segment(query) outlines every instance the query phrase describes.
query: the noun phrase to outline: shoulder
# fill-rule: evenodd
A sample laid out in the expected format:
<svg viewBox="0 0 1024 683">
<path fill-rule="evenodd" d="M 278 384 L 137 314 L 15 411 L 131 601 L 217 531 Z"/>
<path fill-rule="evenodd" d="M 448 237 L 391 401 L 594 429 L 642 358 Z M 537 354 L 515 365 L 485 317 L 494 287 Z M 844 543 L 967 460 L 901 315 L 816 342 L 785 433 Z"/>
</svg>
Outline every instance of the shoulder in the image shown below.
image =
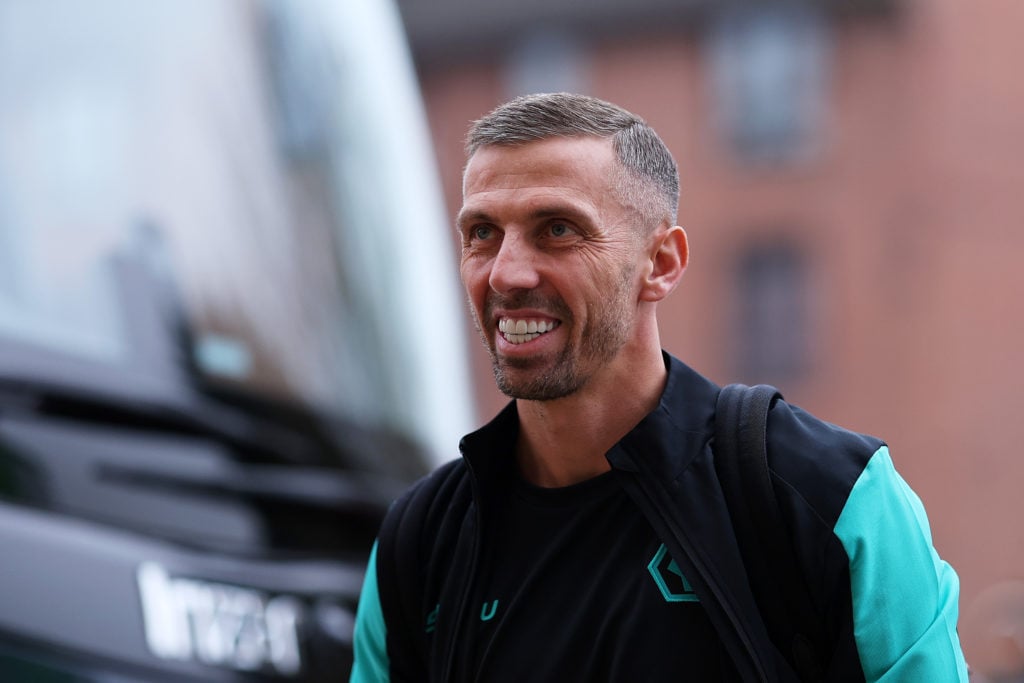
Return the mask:
<svg viewBox="0 0 1024 683">
<path fill-rule="evenodd" d="M 379 536 L 382 544 L 407 543 L 419 540 L 426 528 L 439 526 L 452 511 L 453 506 L 468 505 L 472 499 L 468 468 L 460 458 L 444 464 L 413 484 L 391 505 L 383 522 Z"/>
<path fill-rule="evenodd" d="M 781 498 L 797 497 L 830 527 L 834 526 L 845 506 L 851 492 L 874 456 L 885 450 L 885 443 L 881 439 L 849 430 L 821 419 L 796 406 L 780 400 L 774 406 L 769 414 L 767 441 L 769 467 Z"/>
<path fill-rule="evenodd" d="M 436 537 L 430 529 L 444 519 L 462 490 L 468 490 L 466 465 L 460 459 L 443 465 L 408 488 L 390 507 L 381 526 L 371 557 L 357 615 L 354 640 L 355 661 L 352 680 L 424 680 L 428 657 L 422 639 L 424 578 L 433 562 L 431 554 L 424 550 Z"/>
<path fill-rule="evenodd" d="M 389 646 L 405 653 L 405 657 L 411 661 L 416 658 L 411 653 L 419 652 L 419 648 L 410 635 L 416 631 L 411 625 L 421 623 L 421 601 L 427 577 L 444 566 L 445 554 L 437 549 L 452 546 L 472 501 L 467 467 L 460 459 L 445 464 L 415 483 L 391 505 L 378 533 L 375 561 L 376 582 L 383 618 L 389 625 Z"/>
<path fill-rule="evenodd" d="M 810 585 L 824 587 L 824 609 L 837 632 L 852 634 L 853 651 L 867 681 L 889 680 L 968 680 L 956 629 L 959 582 L 955 572 L 935 551 L 926 512 L 918 497 L 897 471 L 884 441 L 832 425 L 782 402 L 772 411 L 769 424 L 769 461 L 780 506 L 789 517 L 796 553 L 806 577 L 816 577 Z M 824 541 L 825 553 L 816 548 Z"/>
</svg>

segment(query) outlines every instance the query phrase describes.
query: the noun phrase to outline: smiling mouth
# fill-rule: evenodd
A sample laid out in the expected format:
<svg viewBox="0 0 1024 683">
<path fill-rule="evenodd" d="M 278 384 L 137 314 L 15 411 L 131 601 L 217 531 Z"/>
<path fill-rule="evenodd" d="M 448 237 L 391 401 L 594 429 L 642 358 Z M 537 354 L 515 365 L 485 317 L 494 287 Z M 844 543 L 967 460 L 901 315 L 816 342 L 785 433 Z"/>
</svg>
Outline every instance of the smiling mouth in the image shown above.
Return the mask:
<svg viewBox="0 0 1024 683">
<path fill-rule="evenodd" d="M 514 345 L 522 344 L 535 339 L 559 326 L 557 321 L 545 321 L 504 318 L 498 321 L 498 330 L 505 340 Z"/>
</svg>

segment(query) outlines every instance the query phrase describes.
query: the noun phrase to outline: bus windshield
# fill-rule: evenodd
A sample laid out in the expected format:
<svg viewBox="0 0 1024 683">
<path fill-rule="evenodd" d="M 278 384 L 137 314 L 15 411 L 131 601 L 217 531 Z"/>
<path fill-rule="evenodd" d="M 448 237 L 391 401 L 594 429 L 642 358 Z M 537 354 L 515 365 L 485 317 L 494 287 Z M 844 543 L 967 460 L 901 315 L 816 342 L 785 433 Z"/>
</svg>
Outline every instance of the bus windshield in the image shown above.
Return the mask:
<svg viewBox="0 0 1024 683">
<path fill-rule="evenodd" d="M 440 324 L 460 325 L 462 302 L 449 278 L 451 250 L 422 117 L 395 11 L 386 3 L 313 1 L 103 0 L 71 4 L 49 0 L 10 0 L 0 3 L 0 197 L 0 337 L 115 366 L 132 352 L 134 322 L 122 304 L 127 292 L 115 266 L 125 254 L 133 254 L 173 287 L 190 333 L 190 360 L 207 381 L 364 417 L 402 422 L 435 422 L 423 404 L 443 404 L 463 429 L 470 420 L 461 349 L 441 349 L 409 331 L 426 306 Z M 399 58 L 402 79 L 385 72 Z M 446 401 L 424 399 L 443 386 Z M 398 224 L 408 214 L 416 215 L 415 226 Z"/>
</svg>

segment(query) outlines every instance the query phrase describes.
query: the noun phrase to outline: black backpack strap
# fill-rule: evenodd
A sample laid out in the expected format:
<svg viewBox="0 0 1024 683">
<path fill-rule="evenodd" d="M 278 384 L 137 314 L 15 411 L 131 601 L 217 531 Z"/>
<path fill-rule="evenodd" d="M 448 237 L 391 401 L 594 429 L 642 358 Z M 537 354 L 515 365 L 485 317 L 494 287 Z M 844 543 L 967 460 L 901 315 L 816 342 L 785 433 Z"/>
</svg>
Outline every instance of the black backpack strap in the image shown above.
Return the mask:
<svg viewBox="0 0 1024 683">
<path fill-rule="evenodd" d="M 823 675 L 817 640 L 823 632 L 795 556 L 790 534 L 781 515 L 769 468 L 766 438 L 768 414 L 775 401 L 783 397 L 775 388 L 767 385 L 748 386 L 733 384 L 723 388 L 719 395 L 716 410 L 714 444 L 715 465 L 726 499 L 752 591 L 769 634 L 781 653 L 804 681 L 822 680 Z"/>
</svg>

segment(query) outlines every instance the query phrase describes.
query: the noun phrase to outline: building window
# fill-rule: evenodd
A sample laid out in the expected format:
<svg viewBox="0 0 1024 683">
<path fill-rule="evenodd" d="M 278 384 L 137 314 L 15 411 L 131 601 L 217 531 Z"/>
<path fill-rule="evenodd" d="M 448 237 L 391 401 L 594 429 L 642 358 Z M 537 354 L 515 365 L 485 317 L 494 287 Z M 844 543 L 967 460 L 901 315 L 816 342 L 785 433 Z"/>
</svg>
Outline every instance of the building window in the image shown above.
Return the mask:
<svg viewBox="0 0 1024 683">
<path fill-rule="evenodd" d="M 704 45 L 715 125 L 720 130 L 733 153 L 745 163 L 758 164 L 794 163 L 810 158 L 819 147 L 829 71 L 830 35 L 825 18 L 808 3 L 747 4 L 721 13 L 710 24 Z"/>
<path fill-rule="evenodd" d="M 572 32 L 551 28 L 543 28 L 529 33 L 513 45 L 505 60 L 504 69 L 504 79 L 505 89 L 510 96 L 515 96 L 543 92 L 586 92 L 588 88 L 586 48 Z"/>
<path fill-rule="evenodd" d="M 810 325 L 810 286 L 806 253 L 796 244 L 788 240 L 748 246 L 739 254 L 736 271 L 738 304 L 735 309 L 738 315 L 736 346 L 738 368 L 742 382 L 763 382 L 780 384 L 797 379 L 804 375 L 810 363 L 811 340 Z"/>
</svg>

